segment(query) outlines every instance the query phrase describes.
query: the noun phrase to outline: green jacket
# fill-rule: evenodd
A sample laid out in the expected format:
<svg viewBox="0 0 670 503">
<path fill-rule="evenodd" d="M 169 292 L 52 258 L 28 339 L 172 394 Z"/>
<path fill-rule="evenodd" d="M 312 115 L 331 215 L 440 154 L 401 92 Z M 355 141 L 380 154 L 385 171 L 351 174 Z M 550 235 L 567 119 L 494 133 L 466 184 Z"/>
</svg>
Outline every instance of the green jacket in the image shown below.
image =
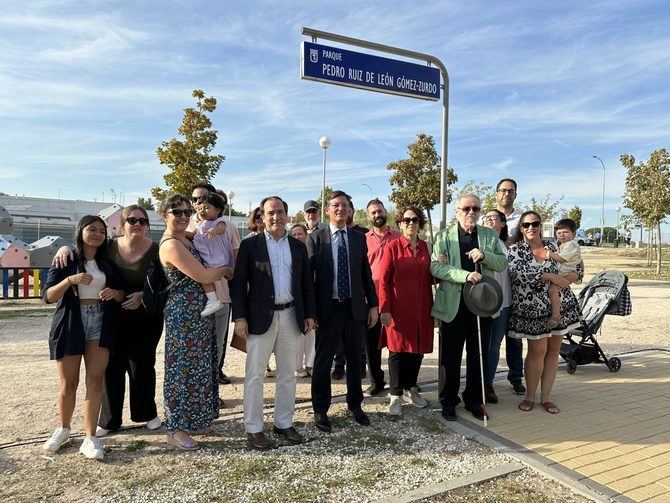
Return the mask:
<svg viewBox="0 0 670 503">
<path fill-rule="evenodd" d="M 465 283 L 470 272 L 461 268 L 461 262 L 457 223 L 448 229 L 440 230 L 436 236 L 432 253 L 430 270 L 432 275 L 440 281 L 436 294 L 431 315 L 445 322 L 451 322 L 455 317 L 459 308 L 462 288 Z M 495 230 L 477 224 L 477 232 L 479 248 L 485 255 L 481 264 L 481 274 L 493 277 L 493 271 L 503 271 L 508 266 L 507 258 L 500 246 L 498 236 Z M 437 257 L 441 254 L 448 256 L 448 264 L 443 264 L 437 261 Z"/>
</svg>

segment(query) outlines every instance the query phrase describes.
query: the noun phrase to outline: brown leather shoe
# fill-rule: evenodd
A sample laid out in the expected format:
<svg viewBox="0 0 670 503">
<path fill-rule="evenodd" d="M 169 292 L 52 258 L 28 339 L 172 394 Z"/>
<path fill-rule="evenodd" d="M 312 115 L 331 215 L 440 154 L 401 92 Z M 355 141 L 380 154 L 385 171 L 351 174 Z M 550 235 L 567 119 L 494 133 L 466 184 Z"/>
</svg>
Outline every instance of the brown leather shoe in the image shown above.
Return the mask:
<svg viewBox="0 0 670 503">
<path fill-rule="evenodd" d="M 249 446 L 253 449 L 262 451 L 269 450 L 271 446 L 263 432 L 259 432 L 257 433 L 247 433 L 247 439 Z"/>
<path fill-rule="evenodd" d="M 498 398 L 496 393 L 495 392 L 493 385 L 485 385 L 485 394 L 486 402 L 489 403 L 494 404 L 498 403 Z"/>
<path fill-rule="evenodd" d="M 273 430 L 276 434 L 281 436 L 291 445 L 297 445 L 303 443 L 303 438 L 296 429 L 292 426 L 285 429 L 281 429 L 275 426 L 274 425 Z"/>
</svg>

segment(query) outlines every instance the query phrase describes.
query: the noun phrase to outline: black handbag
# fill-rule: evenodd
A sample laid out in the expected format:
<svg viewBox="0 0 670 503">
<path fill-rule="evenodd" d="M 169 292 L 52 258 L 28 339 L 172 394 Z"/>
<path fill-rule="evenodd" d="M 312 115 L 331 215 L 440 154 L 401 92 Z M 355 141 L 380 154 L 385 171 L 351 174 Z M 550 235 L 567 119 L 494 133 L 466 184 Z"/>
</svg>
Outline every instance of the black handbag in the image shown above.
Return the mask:
<svg viewBox="0 0 670 503">
<path fill-rule="evenodd" d="M 172 288 L 172 284 L 168 279 L 164 271 L 162 266 L 158 260 L 152 260 L 147 272 L 141 301 L 147 314 L 158 317 L 163 315 L 163 313 L 170 289 Z"/>
</svg>

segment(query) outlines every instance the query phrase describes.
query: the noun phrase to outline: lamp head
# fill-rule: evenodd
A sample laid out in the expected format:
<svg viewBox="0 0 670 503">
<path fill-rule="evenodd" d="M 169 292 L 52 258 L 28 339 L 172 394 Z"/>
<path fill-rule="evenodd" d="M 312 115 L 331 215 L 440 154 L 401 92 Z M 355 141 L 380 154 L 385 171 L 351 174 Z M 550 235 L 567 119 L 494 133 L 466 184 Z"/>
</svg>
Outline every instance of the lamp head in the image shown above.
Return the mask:
<svg viewBox="0 0 670 503">
<path fill-rule="evenodd" d="M 322 136 L 319 140 L 319 142 L 320 146 L 324 149 L 326 149 L 330 147 L 332 143 L 330 138 L 326 136 Z"/>
</svg>

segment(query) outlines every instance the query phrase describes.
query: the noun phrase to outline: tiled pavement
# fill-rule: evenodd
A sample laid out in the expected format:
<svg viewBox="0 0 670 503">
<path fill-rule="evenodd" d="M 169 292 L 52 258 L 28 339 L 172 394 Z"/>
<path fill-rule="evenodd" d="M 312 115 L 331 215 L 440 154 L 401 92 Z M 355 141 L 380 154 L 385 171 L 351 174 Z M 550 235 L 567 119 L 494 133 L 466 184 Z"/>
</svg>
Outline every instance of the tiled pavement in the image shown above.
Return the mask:
<svg viewBox="0 0 670 503">
<path fill-rule="evenodd" d="M 487 425 L 489 431 L 516 445 L 530 450 L 573 471 L 574 475 L 583 482 L 594 481 L 635 501 L 670 502 L 670 351 L 650 351 L 622 357 L 621 371 L 611 374 L 604 365 L 592 364 L 578 367 L 575 374 L 568 374 L 563 365 L 559 370 L 551 399 L 561 408 L 560 414 L 550 415 L 537 403 L 531 412 L 522 412 L 516 408 L 522 397 L 515 396 L 504 378 L 496 383 L 496 390 L 500 399 L 499 403 L 488 407 L 492 418 Z M 459 407 L 456 412 L 465 419 L 479 423 L 471 415 Z"/>
</svg>

